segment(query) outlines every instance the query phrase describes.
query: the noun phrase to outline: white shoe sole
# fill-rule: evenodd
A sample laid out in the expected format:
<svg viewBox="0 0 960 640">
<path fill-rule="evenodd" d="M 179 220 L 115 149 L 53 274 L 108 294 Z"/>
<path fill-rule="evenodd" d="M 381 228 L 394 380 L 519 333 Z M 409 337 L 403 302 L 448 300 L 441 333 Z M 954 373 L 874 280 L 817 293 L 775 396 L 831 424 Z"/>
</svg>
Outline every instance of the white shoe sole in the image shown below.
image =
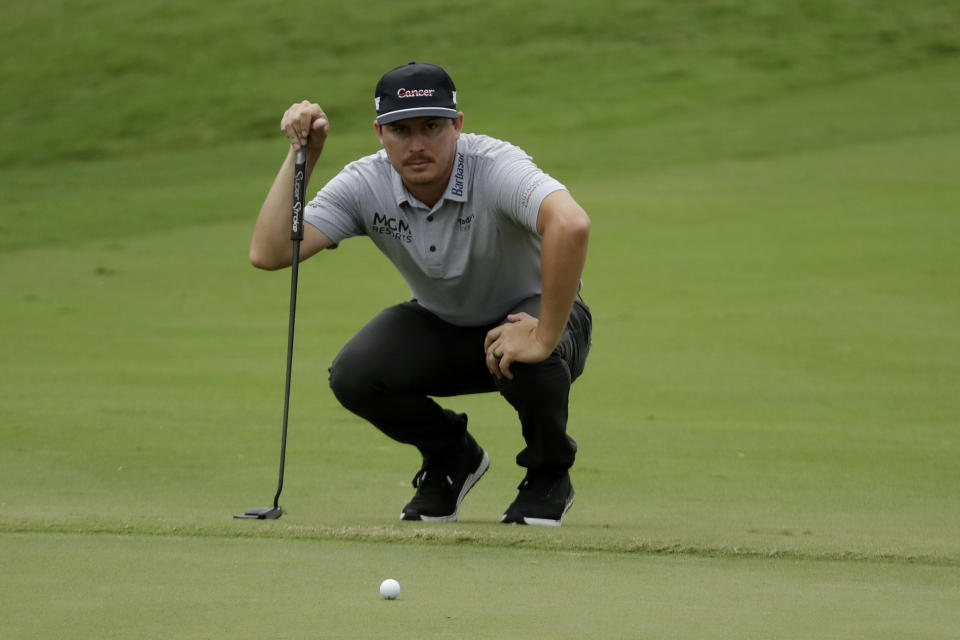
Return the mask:
<svg viewBox="0 0 960 640">
<path fill-rule="evenodd" d="M 542 526 L 561 527 L 563 518 L 572 506 L 576 492 L 572 492 L 559 519 L 554 519 L 523 517 L 524 524 L 532 526 Z M 502 523 L 506 517 L 506 513 L 501 518 L 500 522 Z"/>
</svg>

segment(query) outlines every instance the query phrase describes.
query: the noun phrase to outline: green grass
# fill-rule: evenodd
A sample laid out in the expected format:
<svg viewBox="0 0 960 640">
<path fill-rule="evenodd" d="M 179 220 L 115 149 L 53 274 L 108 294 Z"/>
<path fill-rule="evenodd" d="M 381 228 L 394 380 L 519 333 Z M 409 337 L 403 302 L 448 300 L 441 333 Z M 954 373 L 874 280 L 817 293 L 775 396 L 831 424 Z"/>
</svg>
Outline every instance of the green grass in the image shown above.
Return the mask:
<svg viewBox="0 0 960 640">
<path fill-rule="evenodd" d="M 273 637 L 368 637 L 390 628 L 399 637 L 612 637 L 953 637 L 959 621 L 951 605 L 960 591 L 960 465 L 960 297 L 960 200 L 956 156 L 960 143 L 960 11 L 950 2 L 704 2 L 490 3 L 456 6 L 434 2 L 323 6 L 270 3 L 37 3 L 8 8 L 0 33 L 0 553 L 0 609 L 10 637 L 260 637 L 267 619 L 279 620 Z M 495 525 L 520 479 L 512 458 L 521 445 L 515 417 L 496 395 L 456 399 L 494 462 L 453 526 L 419 527 L 395 522 L 419 460 L 340 408 L 326 386 L 326 367 L 341 345 L 376 311 L 407 296 L 403 282 L 362 238 L 303 264 L 284 517 L 273 524 L 233 521 L 233 512 L 270 503 L 276 479 L 289 275 L 255 271 L 245 257 L 254 216 L 284 154 L 276 123 L 287 104 L 307 96 L 322 101 L 335 126 L 313 188 L 354 157 L 375 150 L 369 94 L 381 71 L 410 59 L 440 61 L 457 79 L 467 128 L 511 139 L 569 186 L 594 219 L 584 292 L 596 319 L 593 354 L 572 395 L 571 430 L 581 447 L 574 477 L 578 500 L 560 531 Z M 405 585 L 400 602 L 381 602 L 375 585 L 390 573 Z"/>
<path fill-rule="evenodd" d="M 613 637 L 618 638 L 822 637 L 913 638 L 922 620 L 925 638 L 953 638 L 959 618 L 953 605 L 960 593 L 954 569 L 839 563 L 660 557 L 583 552 L 529 551 L 505 548 L 443 547 L 334 542 L 321 546 L 294 540 L 212 540 L 187 537 L 154 538 L 137 536 L 7 535 L 0 553 L 8 580 L 17 582 L 23 605 L 5 624 L 6 637 L 78 637 L 279 638 L 406 637 L 457 638 Z M 381 600 L 376 590 L 381 576 L 401 575 L 401 595 L 395 602 Z M 869 609 L 870 616 L 850 616 Z"/>
</svg>

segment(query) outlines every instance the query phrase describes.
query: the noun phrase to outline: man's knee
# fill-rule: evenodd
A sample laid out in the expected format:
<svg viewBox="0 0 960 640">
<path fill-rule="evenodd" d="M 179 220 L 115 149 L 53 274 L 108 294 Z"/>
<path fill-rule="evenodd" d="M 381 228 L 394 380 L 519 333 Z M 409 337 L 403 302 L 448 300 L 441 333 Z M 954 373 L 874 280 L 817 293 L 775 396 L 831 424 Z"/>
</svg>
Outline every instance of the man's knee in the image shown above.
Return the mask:
<svg viewBox="0 0 960 640">
<path fill-rule="evenodd" d="M 329 385 L 336 398 L 345 408 L 354 409 L 367 405 L 377 394 L 375 376 L 369 365 L 369 359 L 353 356 L 349 351 L 342 351 L 335 359 L 329 370 Z"/>
<path fill-rule="evenodd" d="M 555 354 L 540 363 L 515 363 L 511 365 L 512 380 L 505 377 L 497 380 L 498 390 L 508 399 L 522 396 L 545 397 L 554 396 L 560 393 L 564 398 L 568 394 L 571 383 L 571 376 L 569 367 L 563 359 Z"/>
</svg>

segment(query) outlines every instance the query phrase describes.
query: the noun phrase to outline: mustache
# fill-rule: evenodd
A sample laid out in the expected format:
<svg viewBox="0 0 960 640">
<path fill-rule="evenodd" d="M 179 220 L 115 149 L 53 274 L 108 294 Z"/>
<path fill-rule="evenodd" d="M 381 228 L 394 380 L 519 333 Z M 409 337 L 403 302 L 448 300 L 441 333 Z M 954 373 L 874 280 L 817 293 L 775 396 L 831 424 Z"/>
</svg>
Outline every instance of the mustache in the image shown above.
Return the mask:
<svg viewBox="0 0 960 640">
<path fill-rule="evenodd" d="M 432 162 L 433 160 L 430 156 L 423 154 L 418 153 L 407 157 L 404 161 L 404 164 L 411 164 L 423 162 Z"/>
</svg>

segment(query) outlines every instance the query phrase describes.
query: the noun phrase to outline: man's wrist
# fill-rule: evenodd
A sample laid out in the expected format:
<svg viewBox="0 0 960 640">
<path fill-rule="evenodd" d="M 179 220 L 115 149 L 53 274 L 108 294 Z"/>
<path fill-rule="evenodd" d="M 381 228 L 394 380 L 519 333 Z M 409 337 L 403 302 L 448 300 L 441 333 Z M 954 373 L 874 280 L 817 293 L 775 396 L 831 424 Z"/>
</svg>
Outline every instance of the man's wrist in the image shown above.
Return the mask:
<svg viewBox="0 0 960 640">
<path fill-rule="evenodd" d="M 534 335 L 535 335 L 536 340 L 542 344 L 548 352 L 552 352 L 558 344 L 562 335 L 562 331 L 558 333 L 544 328 L 544 325 L 541 321 L 538 325 Z"/>
</svg>

